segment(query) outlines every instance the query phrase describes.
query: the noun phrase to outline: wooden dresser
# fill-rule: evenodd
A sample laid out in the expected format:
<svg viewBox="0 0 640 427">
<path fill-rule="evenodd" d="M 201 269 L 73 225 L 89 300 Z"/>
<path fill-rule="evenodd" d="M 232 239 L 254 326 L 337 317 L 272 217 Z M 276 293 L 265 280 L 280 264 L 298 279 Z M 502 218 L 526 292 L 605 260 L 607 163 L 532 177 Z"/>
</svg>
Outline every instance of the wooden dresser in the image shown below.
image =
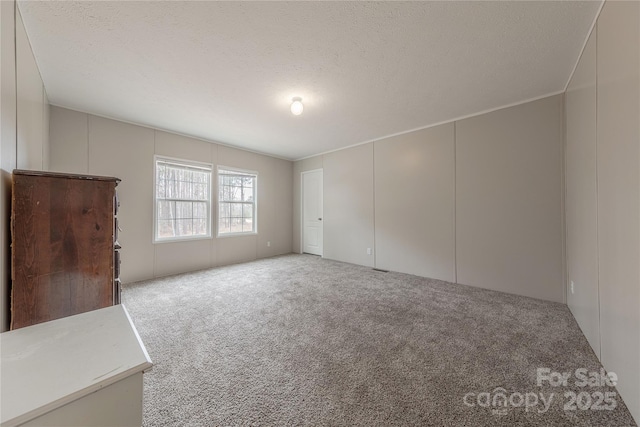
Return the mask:
<svg viewBox="0 0 640 427">
<path fill-rule="evenodd" d="M 12 240 L 11 330 L 109 306 L 120 303 L 119 258 L 117 238 L 117 216 L 118 205 L 116 187 L 120 180 L 113 177 L 65 174 L 37 171 L 13 170 L 12 212 L 11 224 Z"/>
</svg>

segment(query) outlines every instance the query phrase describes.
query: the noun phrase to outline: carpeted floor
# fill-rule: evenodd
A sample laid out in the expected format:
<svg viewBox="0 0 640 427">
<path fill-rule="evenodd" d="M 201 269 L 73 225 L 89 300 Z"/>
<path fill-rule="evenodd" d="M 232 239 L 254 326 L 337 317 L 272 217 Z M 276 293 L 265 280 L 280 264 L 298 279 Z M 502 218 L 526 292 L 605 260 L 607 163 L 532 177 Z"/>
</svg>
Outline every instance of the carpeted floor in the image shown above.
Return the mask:
<svg viewBox="0 0 640 427">
<path fill-rule="evenodd" d="M 290 255 L 132 284 L 125 286 L 122 297 L 155 365 L 145 376 L 144 426 L 308 425 L 543 426 L 635 426 L 622 400 L 613 387 L 577 386 L 576 368 L 599 371 L 601 366 L 565 305 L 401 274 L 377 272 L 368 268 L 302 255 Z M 537 385 L 536 368 L 572 373 L 565 386 Z M 580 399 L 573 403 L 572 392 Z"/>
</svg>

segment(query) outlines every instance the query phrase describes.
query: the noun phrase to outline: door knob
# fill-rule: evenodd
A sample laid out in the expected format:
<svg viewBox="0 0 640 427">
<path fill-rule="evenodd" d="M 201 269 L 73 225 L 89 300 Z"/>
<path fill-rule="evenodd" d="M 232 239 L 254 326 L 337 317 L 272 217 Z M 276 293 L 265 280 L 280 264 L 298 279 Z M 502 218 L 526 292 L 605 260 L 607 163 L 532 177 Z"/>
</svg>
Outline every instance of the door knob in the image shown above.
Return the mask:
<svg viewBox="0 0 640 427">
<path fill-rule="evenodd" d="M 322 221 L 322 218 L 318 218 L 319 221 Z"/>
</svg>

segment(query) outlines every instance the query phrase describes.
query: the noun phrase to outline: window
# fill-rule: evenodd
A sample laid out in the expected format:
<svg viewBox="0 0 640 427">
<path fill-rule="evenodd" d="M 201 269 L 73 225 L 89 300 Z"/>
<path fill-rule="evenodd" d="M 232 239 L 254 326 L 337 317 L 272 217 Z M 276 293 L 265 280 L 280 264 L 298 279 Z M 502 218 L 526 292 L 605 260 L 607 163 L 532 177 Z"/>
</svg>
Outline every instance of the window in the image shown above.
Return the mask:
<svg viewBox="0 0 640 427">
<path fill-rule="evenodd" d="M 156 156 L 155 162 L 155 242 L 211 237 L 211 186 L 212 166 L 210 165 Z"/>
<path fill-rule="evenodd" d="M 245 233 L 257 233 L 256 201 L 257 175 L 256 173 L 233 170 L 220 167 L 218 170 L 219 209 L 218 226 L 218 235 Z"/>
</svg>

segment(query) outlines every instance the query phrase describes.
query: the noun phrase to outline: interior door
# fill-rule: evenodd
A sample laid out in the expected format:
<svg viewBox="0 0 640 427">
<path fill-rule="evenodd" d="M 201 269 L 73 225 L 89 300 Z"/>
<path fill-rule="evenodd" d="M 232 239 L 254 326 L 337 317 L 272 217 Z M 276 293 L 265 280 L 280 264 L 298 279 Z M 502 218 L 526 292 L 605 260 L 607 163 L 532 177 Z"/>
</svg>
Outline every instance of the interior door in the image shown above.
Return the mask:
<svg viewBox="0 0 640 427">
<path fill-rule="evenodd" d="M 302 173 L 302 196 L 303 204 L 302 208 L 303 238 L 303 252 L 322 256 L 323 252 L 323 173 L 321 169 Z"/>
</svg>

